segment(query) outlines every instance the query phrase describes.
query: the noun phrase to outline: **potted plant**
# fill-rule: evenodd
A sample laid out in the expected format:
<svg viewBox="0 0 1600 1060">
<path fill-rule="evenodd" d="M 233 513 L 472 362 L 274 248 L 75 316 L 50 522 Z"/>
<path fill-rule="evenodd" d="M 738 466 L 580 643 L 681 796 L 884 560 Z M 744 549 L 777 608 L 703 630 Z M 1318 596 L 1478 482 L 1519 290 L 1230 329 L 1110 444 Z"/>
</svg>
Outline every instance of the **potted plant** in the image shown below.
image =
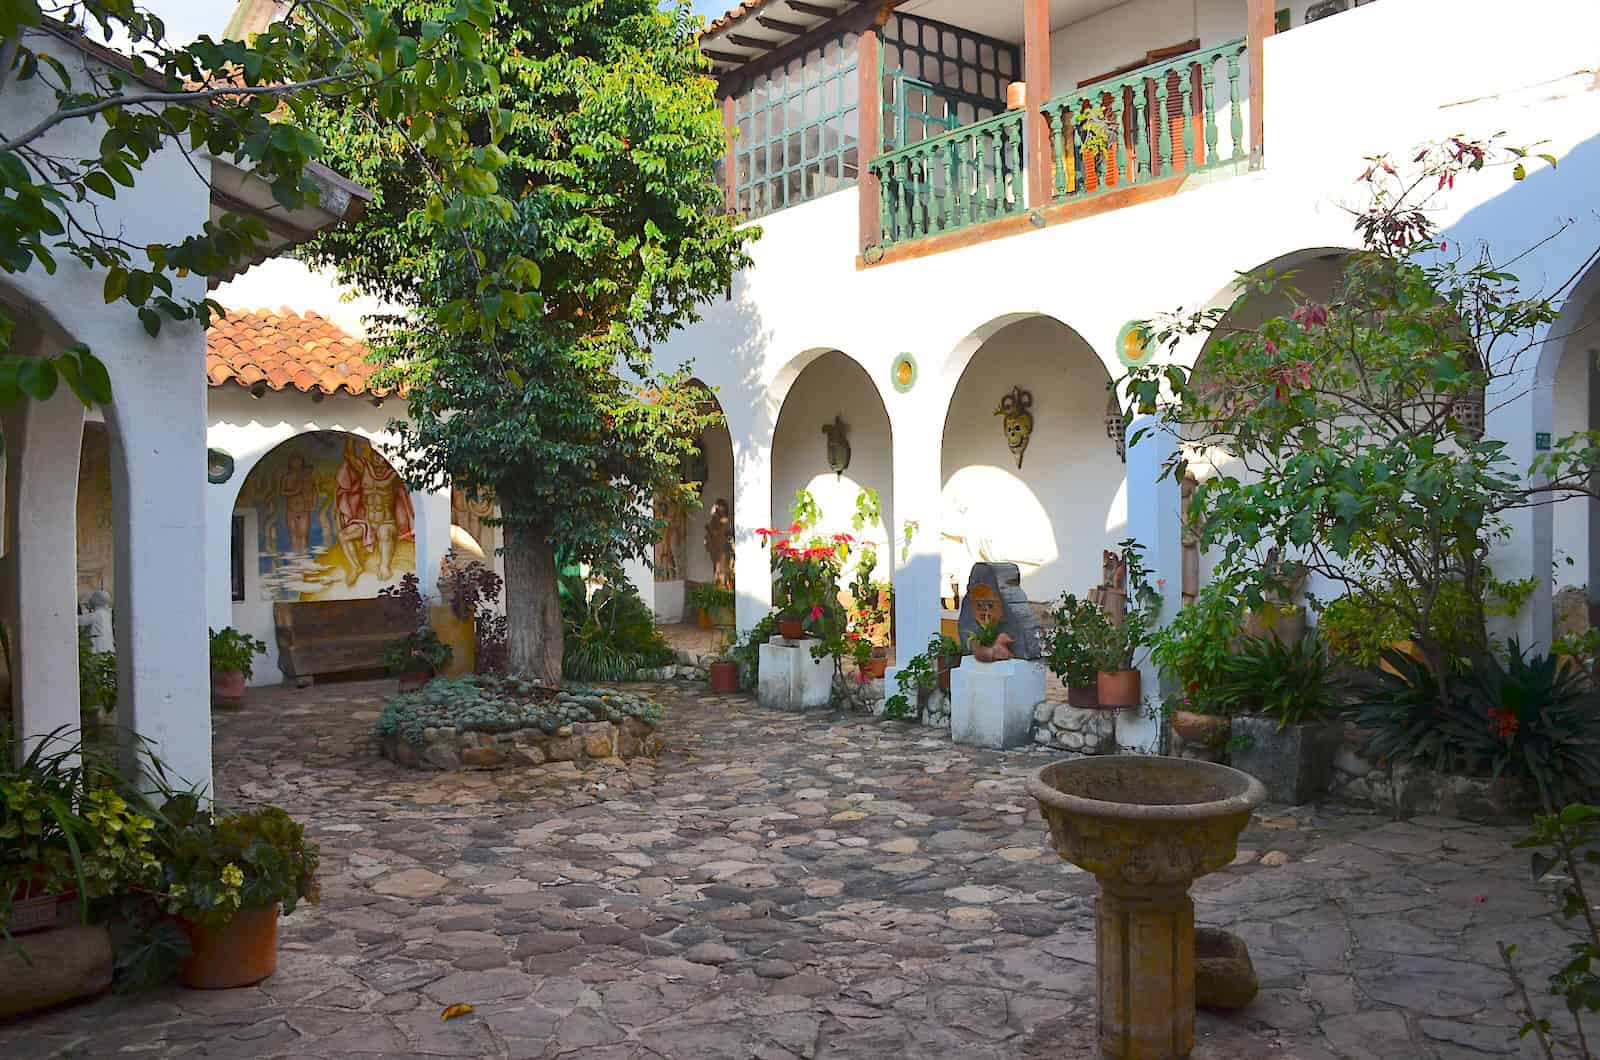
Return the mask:
<svg viewBox="0 0 1600 1060">
<path fill-rule="evenodd" d="M 304 827 L 276 806 L 237 812 L 202 806 L 195 795 L 185 794 L 170 799 L 162 808 L 163 823 L 157 832 L 159 872 L 152 895 L 166 916 L 174 918 L 189 941 L 189 954 L 183 961 L 179 980 L 186 986 L 203 989 L 225 989 L 255 984 L 272 975 L 276 968 L 278 918 L 293 912 L 300 900 L 317 901 L 318 846 L 304 838 Z"/>
<path fill-rule="evenodd" d="M 82 731 L 86 737 L 97 732 L 102 715 L 115 707 L 117 695 L 117 663 L 115 653 L 94 651 L 89 629 L 79 626 L 79 684 Z"/>
<path fill-rule="evenodd" d="M 975 620 L 975 629 L 968 635 L 969 645 L 976 661 L 986 663 L 1010 658 L 1010 653 L 1002 642 L 1003 636 L 1008 643 L 1009 637 L 1001 632 L 1002 619 L 998 615 L 987 621 Z"/>
<path fill-rule="evenodd" d="M 1063 592 L 1052 613 L 1055 625 L 1050 637 L 1049 667 L 1066 688 L 1069 705 L 1079 708 L 1096 708 L 1100 705 L 1097 686 L 1097 656 L 1094 647 L 1110 635 L 1110 620 L 1098 603 Z"/>
<path fill-rule="evenodd" d="M 775 575 L 775 600 L 779 606 L 778 631 L 786 640 L 799 640 L 811 634 L 827 641 L 838 626 L 838 581 L 842 563 L 841 552 L 852 540 L 848 534 L 835 534 L 831 543 L 816 537 L 802 548 L 794 540 L 805 527 L 797 521 L 786 531 L 771 529 L 758 530 L 759 535 L 771 541 L 772 564 Z"/>
<path fill-rule="evenodd" d="M 1225 711 L 1234 714 L 1231 764 L 1263 781 L 1271 799 L 1299 805 L 1325 794 L 1332 779 L 1334 762 L 1343 739 L 1344 686 L 1320 638 L 1313 631 L 1295 644 L 1270 636 L 1247 638 L 1223 666 L 1223 678 L 1212 699 Z"/>
<path fill-rule="evenodd" d="M 220 707 L 238 707 L 245 698 L 246 683 L 253 675 L 253 658 L 266 653 L 266 644 L 261 640 L 229 626 L 219 631 L 214 629 L 209 630 L 210 663 L 213 705 Z"/>
<path fill-rule="evenodd" d="M 935 660 L 936 680 L 939 688 L 946 693 L 950 692 L 952 670 L 959 667 L 963 656 L 960 645 L 954 638 L 939 632 L 930 639 L 927 650 L 928 656 Z"/>
<path fill-rule="evenodd" d="M 1221 577 L 1202 587 L 1195 600 L 1181 608 L 1171 622 L 1156 632 L 1152 640 L 1152 657 L 1169 687 L 1173 689 L 1163 707 L 1174 732 L 1184 744 L 1215 754 L 1227 741 L 1232 727 L 1227 708 L 1219 698 L 1225 679 L 1224 669 L 1230 657 L 1230 646 L 1237 642 L 1242 621 L 1237 578 Z"/>
<path fill-rule="evenodd" d="M 432 627 L 425 623 L 386 650 L 383 660 L 390 673 L 398 677 L 400 692 L 412 691 L 423 686 L 449 664 L 453 656 L 452 649 L 442 641 Z"/>
<path fill-rule="evenodd" d="M 694 586 L 689 595 L 690 602 L 698 611 L 700 628 L 712 628 L 729 629 L 735 625 L 734 609 L 735 595 L 733 590 L 713 583 L 702 583 Z"/>
<path fill-rule="evenodd" d="M 710 688 L 714 693 L 729 694 L 738 692 L 740 687 L 740 678 L 739 663 L 733 658 L 724 655 L 710 662 L 709 671 Z"/>
<path fill-rule="evenodd" d="M 1120 543 L 1122 561 L 1125 567 L 1127 600 L 1125 612 L 1119 625 L 1112 623 L 1108 615 L 1104 626 L 1096 624 L 1092 629 L 1094 638 L 1091 642 L 1096 665 L 1096 686 L 1099 706 L 1105 708 L 1124 708 L 1137 706 L 1143 702 L 1141 675 L 1135 666 L 1138 652 L 1147 645 L 1151 628 L 1161 608 L 1161 597 L 1142 562 L 1142 546 L 1129 539 Z"/>
</svg>

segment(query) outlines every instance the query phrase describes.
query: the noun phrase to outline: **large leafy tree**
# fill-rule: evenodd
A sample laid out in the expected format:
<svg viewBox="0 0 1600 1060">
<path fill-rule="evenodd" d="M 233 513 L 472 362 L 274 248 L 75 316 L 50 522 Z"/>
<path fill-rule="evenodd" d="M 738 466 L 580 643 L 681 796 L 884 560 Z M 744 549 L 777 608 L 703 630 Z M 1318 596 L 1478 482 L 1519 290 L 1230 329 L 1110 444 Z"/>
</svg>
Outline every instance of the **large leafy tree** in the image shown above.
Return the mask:
<svg viewBox="0 0 1600 1060">
<path fill-rule="evenodd" d="M 651 498 L 689 499 L 679 468 L 711 415 L 683 372 L 657 372 L 649 347 L 695 317 L 701 305 L 728 286 L 750 234 L 726 215 L 714 168 L 726 148 L 720 112 L 697 45 L 698 22 L 683 8 L 662 11 L 654 0 L 500 0 L 483 55 L 500 72 L 497 85 L 477 97 L 468 133 L 497 141 L 507 160 L 496 176 L 513 205 L 504 216 L 474 229 L 479 256 L 447 257 L 459 227 L 428 205 L 409 154 L 393 145 L 386 130 L 331 108 L 323 130 L 359 178 L 379 191 L 380 200 L 357 225 L 324 236 L 313 252 L 361 289 L 390 298 L 405 310 L 376 327 L 374 349 L 407 391 L 409 421 L 398 423 L 409 478 L 419 489 L 455 484 L 496 497 L 504 527 L 510 667 L 550 683 L 560 681 L 563 640 L 555 559 L 557 552 L 607 571 L 646 549 L 659 532 Z M 480 272 L 501 269 L 512 250 L 538 260 L 540 303 L 525 318 L 486 341 L 461 329 L 459 305 L 498 297 L 481 286 Z M 427 15 L 430 2 L 398 0 L 393 17 L 403 26 Z"/>
<path fill-rule="evenodd" d="M 460 0 L 432 5 L 427 17 L 401 28 L 383 7 L 354 0 L 293 0 L 278 21 L 245 39 L 170 41 L 161 20 L 127 0 L 0 0 L 0 270 L 12 274 L 39 267 L 53 273 L 64 255 L 104 275 L 104 300 L 134 312 L 153 336 L 167 319 L 208 321 L 214 302 L 175 296 L 174 276 L 222 274 L 259 254 L 268 234 L 260 219 L 226 213 L 176 243 L 134 244 L 96 208 L 141 180 L 141 169 L 158 151 L 182 152 L 202 180 L 210 179 L 203 155 L 230 160 L 269 182 L 278 205 L 293 209 L 319 198 L 307 167 L 326 158 L 326 144 L 307 123 L 307 116 L 329 100 L 385 134 L 413 159 L 413 175 L 427 189 L 419 205 L 463 228 L 510 209 L 493 176 L 503 159 L 490 137 L 469 135 L 460 103 L 494 81 L 497 72 L 481 58 L 482 37 L 492 24 L 493 0 Z M 104 367 L 82 346 L 43 358 L 21 358 L 8 350 L 12 322 L 0 309 L 0 405 L 50 396 L 63 379 L 85 402 L 111 400 Z M 530 272 L 516 255 L 500 255 L 498 270 L 483 272 L 478 285 L 496 297 L 461 300 L 455 311 L 459 323 L 487 334 L 526 310 Z M 57 131 L 85 125 L 103 129 L 95 155 L 61 154 Z M 122 57 L 104 52 L 82 69 L 71 59 L 80 37 L 94 33 L 123 41 Z M 471 246 L 459 239 L 451 253 L 471 260 Z"/>
</svg>

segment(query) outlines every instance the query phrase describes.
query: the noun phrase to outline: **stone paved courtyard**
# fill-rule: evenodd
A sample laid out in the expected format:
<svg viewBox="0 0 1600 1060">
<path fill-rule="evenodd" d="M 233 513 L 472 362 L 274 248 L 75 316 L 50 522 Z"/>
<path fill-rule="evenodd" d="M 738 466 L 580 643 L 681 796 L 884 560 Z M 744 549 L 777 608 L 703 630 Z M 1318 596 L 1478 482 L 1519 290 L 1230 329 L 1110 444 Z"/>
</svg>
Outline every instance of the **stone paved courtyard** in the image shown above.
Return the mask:
<svg viewBox="0 0 1600 1060">
<path fill-rule="evenodd" d="M 575 1057 L 596 1060 L 834 1057 L 1094 1057 L 1093 880 L 1056 859 L 1022 783 L 1045 755 L 964 750 L 927 730 L 844 715 L 797 717 L 760 710 L 751 700 L 663 685 L 667 750 L 658 762 L 451 775 L 411 773 L 378 758 L 371 730 L 390 682 L 254 691 L 244 711 L 216 717 L 217 785 L 227 802 L 274 801 L 308 822 L 323 851 L 323 902 L 284 920 L 279 973 L 256 989 L 105 998 L 0 1027 L 0 1058 L 109 1056 L 336 1057 L 362 1056 Z M 1350 809 L 1266 809 L 1243 837 L 1240 863 L 1196 886 L 1198 921 L 1235 930 L 1249 942 L 1264 989 L 1251 1008 L 1227 1018 L 1200 1014 L 1200 1059 L 1385 1060 L 1535 1055 L 1530 1041 L 1519 1045 L 1495 940 L 1519 943 L 1524 971 L 1536 992 L 1569 939 L 1544 890 L 1529 883 L 1513 831 L 1431 819 L 1400 823 Z M 458 1001 L 476 1005 L 475 1014 L 441 1023 L 440 1009 Z"/>
</svg>

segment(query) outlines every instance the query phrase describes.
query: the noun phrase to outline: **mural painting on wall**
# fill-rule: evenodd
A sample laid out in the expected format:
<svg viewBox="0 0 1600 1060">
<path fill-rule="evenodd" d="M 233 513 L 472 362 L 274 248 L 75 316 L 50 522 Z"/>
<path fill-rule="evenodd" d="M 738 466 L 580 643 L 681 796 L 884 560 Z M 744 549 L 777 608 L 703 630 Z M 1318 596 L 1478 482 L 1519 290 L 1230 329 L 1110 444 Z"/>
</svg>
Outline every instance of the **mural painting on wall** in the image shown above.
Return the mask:
<svg viewBox="0 0 1600 1060">
<path fill-rule="evenodd" d="M 112 488 L 110 478 L 108 438 L 103 424 L 85 424 L 81 448 L 76 510 L 78 596 L 81 603 L 96 591 L 110 592 L 114 585 L 114 549 Z"/>
<path fill-rule="evenodd" d="M 1030 441 L 1034 425 L 1034 418 L 1031 412 L 1033 396 L 1030 390 L 1017 386 L 1002 398 L 995 415 L 1003 417 L 1002 423 L 1007 446 L 1016 458 L 1018 469 L 1022 467 L 1024 455 Z"/>
<path fill-rule="evenodd" d="M 684 506 L 659 495 L 653 501 L 653 512 L 655 517 L 663 523 L 663 530 L 654 547 L 654 570 L 656 579 L 667 581 L 678 579 L 685 575 L 680 565 L 680 560 L 687 537 L 687 512 Z"/>
<path fill-rule="evenodd" d="M 733 552 L 733 529 L 729 503 L 725 498 L 719 498 L 713 505 L 707 519 L 705 531 L 705 548 L 712 565 L 713 583 L 721 588 L 734 589 L 732 562 Z"/>
<path fill-rule="evenodd" d="M 495 537 L 495 528 L 484 524 L 484 520 L 492 517 L 494 506 L 493 496 L 484 490 L 473 494 L 457 485 L 452 490 L 452 524 L 460 527 L 472 536 L 487 557 L 493 557 L 497 548 Z"/>
<path fill-rule="evenodd" d="M 414 509 L 403 479 L 367 439 L 337 432 L 317 432 L 295 437 L 273 450 L 250 472 L 235 508 L 254 509 L 258 517 L 258 546 L 261 598 L 272 601 L 317 600 L 373 596 L 384 585 L 396 584 L 404 573 L 416 571 Z"/>
</svg>

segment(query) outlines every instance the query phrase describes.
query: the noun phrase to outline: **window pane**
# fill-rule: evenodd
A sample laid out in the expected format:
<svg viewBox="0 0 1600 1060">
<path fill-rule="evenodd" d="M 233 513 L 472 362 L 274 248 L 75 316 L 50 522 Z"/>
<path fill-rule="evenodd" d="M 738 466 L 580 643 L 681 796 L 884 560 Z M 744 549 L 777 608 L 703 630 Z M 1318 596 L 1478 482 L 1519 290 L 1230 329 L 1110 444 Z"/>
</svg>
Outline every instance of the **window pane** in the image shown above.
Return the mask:
<svg viewBox="0 0 1600 1060">
<path fill-rule="evenodd" d="M 858 157 L 856 148 L 852 145 L 843 152 L 842 159 L 843 177 L 848 180 L 856 180 L 858 176 Z"/>
<path fill-rule="evenodd" d="M 804 117 L 808 123 L 818 120 L 822 115 L 822 89 L 818 86 L 813 86 L 805 92 Z"/>
<path fill-rule="evenodd" d="M 788 166 L 795 166 L 800 162 L 802 155 L 802 145 L 803 137 L 800 132 L 790 133 L 788 140 L 788 148 L 786 156 Z"/>
<path fill-rule="evenodd" d="M 769 195 L 768 202 L 770 210 L 780 208 L 786 204 L 784 192 L 784 181 L 780 178 L 776 178 L 768 183 Z"/>
<path fill-rule="evenodd" d="M 788 176 L 788 203 L 793 204 L 803 201 L 807 198 L 805 194 L 801 171 L 797 169 L 790 172 Z"/>
</svg>

